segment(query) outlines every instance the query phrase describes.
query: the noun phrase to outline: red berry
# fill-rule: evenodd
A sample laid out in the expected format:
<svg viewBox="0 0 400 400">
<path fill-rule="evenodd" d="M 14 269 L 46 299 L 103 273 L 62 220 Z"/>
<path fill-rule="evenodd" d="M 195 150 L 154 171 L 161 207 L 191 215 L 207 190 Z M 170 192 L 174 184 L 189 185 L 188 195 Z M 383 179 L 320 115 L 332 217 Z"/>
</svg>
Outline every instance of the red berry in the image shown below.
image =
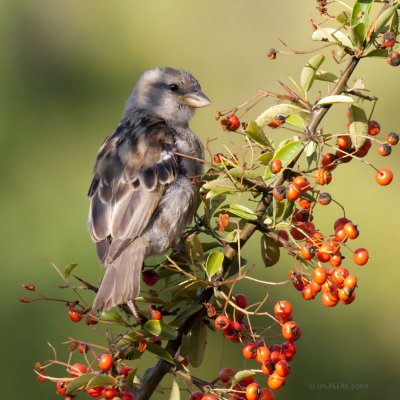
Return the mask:
<svg viewBox="0 0 400 400">
<path fill-rule="evenodd" d="M 225 119 L 220 122 L 224 125 L 224 129 L 228 130 L 229 131 L 236 131 L 240 126 L 240 121 L 237 116 L 233 114 L 229 114 Z"/>
<path fill-rule="evenodd" d="M 158 275 L 156 271 L 149 269 L 142 272 L 142 275 L 144 283 L 149 286 L 153 286 L 157 283 L 158 279 Z"/>
<path fill-rule="evenodd" d="M 272 193 L 274 198 L 278 201 L 282 201 L 286 198 L 287 190 L 283 185 L 280 185 L 273 188 L 273 192 Z"/>
<path fill-rule="evenodd" d="M 274 396 L 273 392 L 269 389 L 265 388 L 262 388 L 261 391 L 261 395 L 259 399 L 260 400 L 274 400 Z"/>
<path fill-rule="evenodd" d="M 317 293 L 314 291 L 312 286 L 311 283 L 306 285 L 305 285 L 303 289 L 302 290 L 302 297 L 306 300 L 310 300 L 314 299 Z"/>
<path fill-rule="evenodd" d="M 393 174 L 392 171 L 386 168 L 382 168 L 376 172 L 375 179 L 378 184 L 382 186 L 385 186 L 390 184 L 393 178 Z"/>
<path fill-rule="evenodd" d="M 119 396 L 120 398 L 120 400 L 135 400 L 135 398 L 133 394 L 129 392 L 127 392 Z"/>
<path fill-rule="evenodd" d="M 294 342 L 290 341 L 289 341 L 282 344 L 282 350 L 281 350 L 285 357 L 287 361 L 289 361 L 293 359 L 296 353 L 297 349 L 297 348 Z"/>
<path fill-rule="evenodd" d="M 218 399 L 215 395 L 211 394 L 207 394 L 205 395 L 200 399 L 203 400 L 218 400 Z"/>
<path fill-rule="evenodd" d="M 67 382 L 59 381 L 56 384 L 56 393 L 65 397 L 68 384 Z"/>
<path fill-rule="evenodd" d="M 100 356 L 98 364 L 99 368 L 103 371 L 107 371 L 112 368 L 113 362 L 113 358 L 110 354 L 106 353 L 105 353 Z"/>
<path fill-rule="evenodd" d="M 215 319 L 214 324 L 215 328 L 220 331 L 224 331 L 228 328 L 231 321 L 230 320 L 227 316 L 223 315 L 220 315 Z"/>
<path fill-rule="evenodd" d="M 286 194 L 286 198 L 290 201 L 293 202 L 297 200 L 300 196 L 300 190 L 298 186 L 293 182 L 287 186 Z"/>
<path fill-rule="evenodd" d="M 213 161 L 216 163 L 221 163 L 222 160 L 221 157 L 222 156 L 224 155 L 222 153 L 218 153 L 213 156 Z"/>
<path fill-rule="evenodd" d="M 248 303 L 247 298 L 245 295 L 241 294 L 237 294 L 236 296 L 235 294 L 235 299 L 236 303 L 239 308 L 246 309 Z"/>
<path fill-rule="evenodd" d="M 275 365 L 275 370 L 279 376 L 285 377 L 288 376 L 290 372 L 290 368 L 289 365 L 286 360 L 279 360 Z"/>
<path fill-rule="evenodd" d="M 390 48 L 394 46 L 396 42 L 396 34 L 393 32 L 389 31 L 385 33 L 384 34 L 381 38 L 381 47 L 388 48 Z"/>
<path fill-rule="evenodd" d="M 273 121 L 269 123 L 268 124 L 269 127 L 273 129 L 274 129 L 280 126 L 284 123 L 285 123 L 286 119 L 284 115 L 276 115 Z"/>
<path fill-rule="evenodd" d="M 118 394 L 115 388 L 113 387 L 105 387 L 102 392 L 102 395 L 105 399 L 110 400 L 114 399 Z"/>
<path fill-rule="evenodd" d="M 343 229 L 346 235 L 349 239 L 355 239 L 359 236 L 359 232 L 357 228 L 353 223 L 349 222 L 344 225 Z"/>
<path fill-rule="evenodd" d="M 87 369 L 84 365 L 80 363 L 76 363 L 69 368 L 68 371 L 72 376 L 73 377 L 78 377 L 78 376 L 86 373 Z"/>
<path fill-rule="evenodd" d="M 304 260 L 310 260 L 314 257 L 315 253 L 315 249 L 313 245 L 310 243 L 305 243 L 301 248 L 300 252 L 301 256 Z"/>
<path fill-rule="evenodd" d="M 332 175 L 330 171 L 324 168 L 320 168 L 322 169 L 317 170 L 315 174 L 315 180 L 317 184 L 322 185 L 326 185 L 330 183 L 332 179 Z"/>
<path fill-rule="evenodd" d="M 292 182 L 298 187 L 301 192 L 306 192 L 310 188 L 310 184 L 306 178 L 302 175 L 299 175 L 295 177 Z"/>
<path fill-rule="evenodd" d="M 380 130 L 380 125 L 377 121 L 373 120 L 369 120 L 371 121 L 368 121 L 368 134 L 371 136 L 375 136 L 379 134 Z"/>
<path fill-rule="evenodd" d="M 383 143 L 378 146 L 378 153 L 382 156 L 389 156 L 391 153 L 392 149 L 390 144 L 388 143 Z"/>
<path fill-rule="evenodd" d="M 329 296 L 328 292 L 326 292 L 322 294 L 322 298 L 321 299 L 324 306 L 329 307 L 333 307 L 337 305 L 338 301 L 338 300 L 333 299 L 330 297 Z"/>
<path fill-rule="evenodd" d="M 282 377 L 275 372 L 273 374 L 268 377 L 268 386 L 273 390 L 277 390 L 281 388 L 284 384 L 285 383 L 285 379 L 286 378 Z"/>
<path fill-rule="evenodd" d="M 367 249 L 363 248 L 357 248 L 353 254 L 353 261 L 358 265 L 362 266 L 366 264 L 368 262 L 369 256 Z"/>
<path fill-rule="evenodd" d="M 316 267 L 314 270 L 313 275 L 313 279 L 316 283 L 320 285 L 324 284 L 327 278 L 327 272 L 325 268 L 321 267 Z"/>
<path fill-rule="evenodd" d="M 188 400 L 201 400 L 203 396 L 202 392 L 198 391 L 192 393 L 191 394 Z"/>
<path fill-rule="evenodd" d="M 399 141 L 399 136 L 398 134 L 394 132 L 390 132 L 387 136 L 386 139 L 389 144 L 393 146 L 394 145 L 396 145 Z"/>
<path fill-rule="evenodd" d="M 333 170 L 338 165 L 334 162 L 337 160 L 337 156 L 335 154 L 331 153 L 326 153 L 328 154 L 324 154 L 321 159 L 321 165 L 327 170 Z"/>
<path fill-rule="evenodd" d="M 257 350 L 257 348 L 255 344 L 253 343 L 249 343 L 243 347 L 242 353 L 244 358 L 249 359 L 249 360 L 252 359 L 256 358 Z"/>
<path fill-rule="evenodd" d="M 388 56 L 387 59 L 388 64 L 392 66 L 399 66 L 400 64 L 400 54 L 396 51 L 391 51 Z"/>
<path fill-rule="evenodd" d="M 287 318 L 291 316 L 292 314 L 293 309 L 292 304 L 288 301 L 284 300 L 280 300 L 282 301 L 277 302 L 274 307 L 274 311 L 277 318 Z"/>
<path fill-rule="evenodd" d="M 263 364 L 270 356 L 271 352 L 269 348 L 265 346 L 260 346 L 257 350 L 256 356 L 256 360 L 259 364 Z"/>
<path fill-rule="evenodd" d="M 230 368 L 224 368 L 219 371 L 219 380 L 224 383 L 227 383 L 231 381 L 236 372 L 236 371 Z"/>
<path fill-rule="evenodd" d="M 275 159 L 271 161 L 270 166 L 271 173 L 275 174 L 279 173 L 282 169 L 282 164 L 281 160 L 277 159 Z"/>
<path fill-rule="evenodd" d="M 282 329 L 282 336 L 287 340 L 291 341 L 295 341 L 299 339 L 301 335 L 301 330 L 299 325 L 294 321 L 290 321 L 283 324 Z"/>
<path fill-rule="evenodd" d="M 82 320 L 82 316 L 81 312 L 74 310 L 70 310 L 68 313 L 69 318 L 71 321 L 76 323 L 81 321 Z"/>
<path fill-rule="evenodd" d="M 254 382 L 247 385 L 246 390 L 246 399 L 249 400 L 259 400 L 259 399 L 261 396 L 261 389 L 259 385 L 256 383 Z"/>
<path fill-rule="evenodd" d="M 100 397 L 104 388 L 103 386 L 98 386 L 100 387 L 89 388 L 91 389 L 86 388 L 85 390 L 88 395 L 94 398 Z"/>
<path fill-rule="evenodd" d="M 352 141 L 349 135 L 342 135 L 337 138 L 337 145 L 339 149 L 343 151 L 347 151 L 351 149 L 352 145 Z"/>
</svg>

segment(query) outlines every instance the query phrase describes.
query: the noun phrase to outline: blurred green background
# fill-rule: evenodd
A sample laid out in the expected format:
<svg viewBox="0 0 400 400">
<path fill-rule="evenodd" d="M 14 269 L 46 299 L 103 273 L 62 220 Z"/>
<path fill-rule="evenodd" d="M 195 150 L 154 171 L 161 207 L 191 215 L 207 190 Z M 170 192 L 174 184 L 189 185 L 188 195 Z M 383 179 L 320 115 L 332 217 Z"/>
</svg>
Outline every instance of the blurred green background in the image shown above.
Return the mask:
<svg viewBox="0 0 400 400">
<path fill-rule="evenodd" d="M 95 283 L 101 275 L 86 227 L 87 203 L 86 192 L 91 179 L 91 169 L 98 147 L 117 124 L 125 101 L 141 72 L 153 66 L 182 67 L 194 73 L 213 102 L 211 107 L 199 111 L 191 125 L 204 140 L 219 137 L 216 152 L 234 136 L 221 131 L 214 119 L 215 111 L 241 104 L 259 89 L 279 90 L 278 79 L 288 82 L 288 75 L 298 78 L 302 66 L 310 56 L 281 56 L 273 63 L 265 59 L 269 47 L 282 47 L 277 38 L 281 38 L 292 48 L 307 50 L 318 46 L 310 41 L 310 12 L 320 20 L 313 1 L 276 0 L 128 1 L 84 0 L 1 1 L 3 49 L 1 69 L 1 173 L 3 186 L 0 211 L 3 228 L 1 310 L 2 398 L 25 399 L 57 399 L 53 385 L 38 383 L 32 370 L 34 362 L 52 357 L 47 341 L 60 348 L 67 335 L 86 339 L 89 330 L 83 325 L 71 323 L 63 306 L 55 303 L 19 304 L 17 300 L 24 293 L 20 284 L 33 281 L 42 293 L 58 295 L 59 278 L 49 266 L 49 259 L 61 266 L 74 261 L 79 262 L 79 274 Z M 369 264 L 363 268 L 349 267 L 359 278 L 357 301 L 348 307 L 324 308 L 319 301 L 305 303 L 290 285 L 271 290 L 271 298 L 291 300 L 295 306 L 295 317 L 304 329 L 287 386 L 275 395 L 277 399 L 375 399 L 382 394 L 386 400 L 398 397 L 399 346 L 398 291 L 399 276 L 396 249 L 399 239 L 399 180 L 384 189 L 375 184 L 373 169 L 355 162 L 335 172 L 329 191 L 346 205 L 348 216 L 360 225 L 361 237 L 354 246 L 367 247 L 371 255 Z M 399 69 L 389 67 L 383 59 L 362 62 L 354 75 L 364 78 L 371 91 L 380 97 L 375 116 L 382 124 L 384 132 L 398 131 L 400 121 L 398 88 L 400 83 Z M 209 352 L 197 375 L 210 378 L 216 375 L 220 366 L 242 366 L 240 346 L 223 345 L 219 335 L 209 339 Z M 258 241 L 254 240 L 243 252 L 259 265 L 257 276 L 270 280 L 285 280 L 293 260 L 284 257 L 277 268 L 264 270 L 257 254 Z M 322 231 L 330 232 L 340 210 L 333 205 L 315 218 Z M 339 131 L 345 128 L 344 108 L 338 107 L 324 122 L 325 131 Z M 399 149 L 388 159 L 378 158 L 372 150 L 370 159 L 378 166 L 387 166 L 398 171 Z M 264 103 L 247 115 L 253 118 L 270 103 Z M 338 72 L 344 67 L 328 61 L 327 66 Z M 139 366 L 144 371 L 149 359 Z M 258 298 L 252 290 L 252 300 Z M 157 398 L 169 398 L 167 393 Z"/>
</svg>

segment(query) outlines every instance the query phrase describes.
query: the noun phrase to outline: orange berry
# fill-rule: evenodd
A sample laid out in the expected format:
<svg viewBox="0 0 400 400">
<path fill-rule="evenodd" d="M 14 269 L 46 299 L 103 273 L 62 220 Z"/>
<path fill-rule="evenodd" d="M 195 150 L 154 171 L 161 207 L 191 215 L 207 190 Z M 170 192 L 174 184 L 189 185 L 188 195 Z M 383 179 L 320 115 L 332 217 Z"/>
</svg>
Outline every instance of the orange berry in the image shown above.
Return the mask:
<svg viewBox="0 0 400 400">
<path fill-rule="evenodd" d="M 368 262 L 369 256 L 367 249 L 363 248 L 357 248 L 353 254 L 353 261 L 358 265 L 362 266 L 366 264 Z"/>
<path fill-rule="evenodd" d="M 393 178 L 393 174 L 392 171 L 386 168 L 382 168 L 376 172 L 375 179 L 378 184 L 382 186 L 386 186 L 386 185 L 390 184 Z"/>
</svg>

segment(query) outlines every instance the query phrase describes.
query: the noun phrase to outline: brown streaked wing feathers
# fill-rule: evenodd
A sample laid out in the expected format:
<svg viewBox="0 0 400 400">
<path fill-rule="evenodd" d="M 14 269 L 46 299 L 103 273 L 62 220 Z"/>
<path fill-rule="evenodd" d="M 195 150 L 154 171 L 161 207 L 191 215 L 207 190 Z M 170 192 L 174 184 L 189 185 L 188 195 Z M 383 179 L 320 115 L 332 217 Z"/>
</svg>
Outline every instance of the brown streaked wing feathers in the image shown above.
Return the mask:
<svg viewBox="0 0 400 400">
<path fill-rule="evenodd" d="M 89 193 L 91 200 L 89 223 L 92 238 L 96 243 L 99 260 L 107 265 L 111 264 L 132 241 L 141 234 L 148 224 L 158 205 L 167 185 L 176 179 L 178 172 L 177 164 L 172 152 L 173 138 L 166 125 L 161 120 L 157 120 L 153 123 L 144 124 L 139 121 L 132 125 L 128 123 L 119 127 L 115 133 L 107 138 L 99 152 L 94 169 L 95 175 Z"/>
</svg>

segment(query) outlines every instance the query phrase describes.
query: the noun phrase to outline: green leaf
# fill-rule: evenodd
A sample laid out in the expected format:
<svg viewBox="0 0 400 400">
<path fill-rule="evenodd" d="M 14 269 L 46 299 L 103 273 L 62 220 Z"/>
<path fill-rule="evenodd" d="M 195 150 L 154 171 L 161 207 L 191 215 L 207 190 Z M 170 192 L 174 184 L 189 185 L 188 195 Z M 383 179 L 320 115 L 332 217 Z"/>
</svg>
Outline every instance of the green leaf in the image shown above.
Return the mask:
<svg viewBox="0 0 400 400">
<path fill-rule="evenodd" d="M 255 374 L 255 372 L 250 370 L 242 370 L 238 372 L 233 376 L 233 380 L 237 383 L 238 383 L 251 376 L 254 376 Z"/>
<path fill-rule="evenodd" d="M 207 334 L 206 327 L 203 321 L 199 317 L 195 322 L 190 332 L 191 342 L 191 348 L 188 355 L 188 359 L 192 367 L 196 368 L 200 366 L 203 360 L 204 355 L 207 342 Z"/>
<path fill-rule="evenodd" d="M 271 145 L 270 141 L 269 140 L 265 134 L 261 126 L 260 127 L 256 121 L 250 121 L 247 126 L 245 130 L 246 134 L 252 139 L 256 142 L 262 145 L 267 147 Z"/>
<path fill-rule="evenodd" d="M 207 259 L 206 266 L 206 271 L 209 279 L 211 279 L 215 274 L 221 267 L 224 259 L 224 253 L 222 252 L 214 252 L 210 253 Z"/>
<path fill-rule="evenodd" d="M 174 379 L 172 379 L 172 386 L 170 395 L 169 400 L 180 400 L 180 391 L 179 386 L 176 380 Z"/>
<path fill-rule="evenodd" d="M 256 119 L 257 124 L 262 127 L 266 126 L 273 121 L 277 115 L 284 115 L 285 117 L 290 114 L 294 114 L 299 115 L 307 121 L 309 120 L 310 116 L 310 112 L 300 107 L 296 106 L 292 104 L 282 103 L 283 104 L 278 104 L 270 107 L 261 114 Z"/>
<path fill-rule="evenodd" d="M 92 374 L 88 373 L 89 374 L 83 374 L 79 376 L 75 379 L 71 381 L 70 382 L 67 387 L 66 394 L 70 394 L 74 391 L 88 384 L 88 382 L 96 375 Z"/>
<path fill-rule="evenodd" d="M 228 209 L 226 210 L 230 213 L 245 219 L 250 220 L 257 220 L 257 217 L 255 213 L 250 209 L 249 208 L 239 204 L 230 204 Z"/>
<path fill-rule="evenodd" d="M 366 114 L 363 108 L 357 105 L 351 105 L 349 108 L 349 132 L 354 146 L 357 149 L 362 145 L 368 132 L 368 122 Z"/>
<path fill-rule="evenodd" d="M 383 32 L 386 28 L 385 27 L 386 25 L 393 16 L 397 9 L 399 8 L 400 4 L 397 4 L 392 6 L 387 9 L 381 14 L 379 16 L 377 19 L 375 27 L 374 38 L 375 36 L 375 39 L 378 34 Z"/>
<path fill-rule="evenodd" d="M 88 389 L 93 388 L 101 386 L 114 386 L 116 385 L 116 381 L 113 377 L 109 375 L 100 374 L 95 376 L 90 380 L 86 386 Z"/>
<path fill-rule="evenodd" d="M 388 54 L 388 51 L 385 49 L 375 49 L 364 55 L 363 54 L 363 58 L 370 57 L 374 57 L 387 58 Z"/>
<path fill-rule="evenodd" d="M 374 0 L 358 0 L 355 4 L 353 8 L 351 19 L 350 33 L 352 41 L 355 46 L 361 46 L 363 43 L 369 28 L 369 15 L 373 1 Z"/>
<path fill-rule="evenodd" d="M 354 101 L 352 97 L 344 95 L 333 95 L 322 98 L 320 101 L 319 99 L 318 103 L 314 106 L 314 108 L 321 105 L 333 104 L 342 103 L 353 103 Z"/>
<path fill-rule="evenodd" d="M 334 28 L 320 28 L 313 32 L 312 36 L 312 40 L 317 41 L 321 41 L 335 43 L 348 48 L 352 49 L 353 45 L 349 37 L 342 32 Z"/>
<path fill-rule="evenodd" d="M 136 376 L 137 368 L 133 368 L 131 372 L 128 375 L 126 379 L 126 385 L 131 388 L 135 386 L 135 378 Z"/>
<path fill-rule="evenodd" d="M 252 180 L 256 180 L 262 176 L 262 173 L 256 170 L 250 169 L 245 169 L 242 167 L 238 166 L 233 168 L 229 170 L 229 173 L 232 177 L 237 178 L 244 178 Z"/>
<path fill-rule="evenodd" d="M 366 27 L 363 23 L 359 23 L 357 24 L 349 27 L 349 31 L 350 37 L 352 42 L 355 47 L 361 47 L 363 43 L 365 32 L 366 34 Z"/>
<path fill-rule="evenodd" d="M 304 93 L 307 95 L 307 93 L 312 86 L 316 72 L 325 60 L 325 56 L 318 54 L 308 60 L 307 64 L 303 67 L 300 79 L 300 84 Z"/>
<path fill-rule="evenodd" d="M 177 337 L 177 332 L 169 325 L 160 320 L 150 320 L 145 323 L 145 324 L 143 328 L 149 333 L 155 336 L 157 336 L 163 339 L 169 340 L 174 339 Z"/>
<path fill-rule="evenodd" d="M 185 320 L 191 316 L 197 313 L 202 309 L 205 307 L 201 304 L 196 304 L 194 305 L 189 307 L 185 309 L 185 310 L 178 314 L 174 320 L 170 322 L 171 325 L 178 326 Z"/>
<path fill-rule="evenodd" d="M 275 225 L 277 220 L 281 217 L 284 211 L 285 207 L 285 202 L 283 201 L 277 201 L 274 197 L 273 199 L 273 217 L 274 225 Z"/>
<path fill-rule="evenodd" d="M 258 161 L 260 161 L 260 163 L 266 166 L 268 166 L 270 162 L 273 158 L 273 153 L 271 152 L 264 152 L 266 153 L 262 153 L 258 158 Z"/>
<path fill-rule="evenodd" d="M 220 178 L 209 182 L 203 185 L 203 190 L 209 191 L 206 197 L 209 198 L 214 197 L 220 194 L 225 193 L 234 193 L 244 188 L 238 181 L 236 185 L 228 178 Z"/>
<path fill-rule="evenodd" d="M 113 312 L 107 311 L 102 311 L 99 316 L 99 319 L 110 321 L 119 322 L 123 322 L 123 320 L 120 315 L 117 314 Z"/>
<path fill-rule="evenodd" d="M 336 83 L 339 78 L 338 77 L 338 76 L 330 72 L 318 70 L 316 73 L 315 78 L 317 80 L 325 81 L 327 82 Z"/>
<path fill-rule="evenodd" d="M 302 152 L 304 148 L 304 144 L 297 140 L 289 139 L 291 140 L 284 141 L 278 148 L 275 152 L 273 159 L 279 159 L 282 163 L 282 169 L 287 168 L 292 161 Z M 275 175 L 271 175 L 270 168 L 266 168 L 264 177 L 264 181 L 268 184 L 271 180 L 275 179 Z"/>
<path fill-rule="evenodd" d="M 285 122 L 290 125 L 303 129 L 304 129 L 308 126 L 307 125 L 303 118 L 295 114 L 289 114 L 286 118 Z"/>
<path fill-rule="evenodd" d="M 306 146 L 305 149 L 305 153 L 307 161 L 307 167 L 309 170 L 312 164 L 312 163 L 317 161 L 317 151 L 318 147 L 317 143 L 313 141 L 309 141 Z"/>
<path fill-rule="evenodd" d="M 265 267 L 270 267 L 274 265 L 279 261 L 280 255 L 280 249 L 278 243 L 272 238 L 264 234 L 261 238 L 261 254 Z"/>
<path fill-rule="evenodd" d="M 292 215 L 294 206 L 294 202 L 288 201 L 286 201 L 286 205 L 284 213 L 282 217 L 282 220 L 285 221 Z"/>
<path fill-rule="evenodd" d="M 160 358 L 172 364 L 176 363 L 173 357 L 166 349 L 161 346 L 157 344 L 149 343 L 147 343 L 147 347 L 146 349 Z"/>
<path fill-rule="evenodd" d="M 69 263 L 64 269 L 64 276 L 65 278 L 69 278 L 69 277 L 72 272 L 78 265 L 78 263 Z"/>
</svg>

